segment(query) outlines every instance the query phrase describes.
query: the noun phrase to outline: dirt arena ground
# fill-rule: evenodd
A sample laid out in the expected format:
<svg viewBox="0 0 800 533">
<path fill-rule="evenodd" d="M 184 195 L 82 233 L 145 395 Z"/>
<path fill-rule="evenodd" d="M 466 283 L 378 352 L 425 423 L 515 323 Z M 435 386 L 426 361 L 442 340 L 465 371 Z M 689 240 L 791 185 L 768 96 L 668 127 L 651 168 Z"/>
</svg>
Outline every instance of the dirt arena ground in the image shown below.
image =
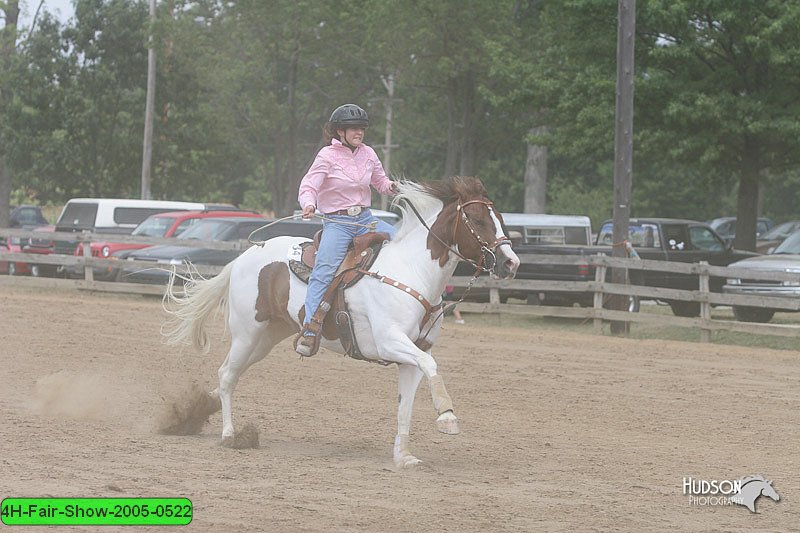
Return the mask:
<svg viewBox="0 0 800 533">
<path fill-rule="evenodd" d="M 199 436 L 164 436 L 153 431 L 158 414 L 194 381 L 211 388 L 228 343 L 219 320 L 213 354 L 178 353 L 162 344 L 159 329 L 162 313 L 158 299 L 21 289 L 0 286 L 0 414 L 0 497 L 188 497 L 194 502 L 194 520 L 188 528 L 199 531 L 575 531 L 591 530 L 658 531 L 797 531 L 800 526 L 800 351 L 775 351 L 663 341 L 639 341 L 541 330 L 486 327 L 472 314 L 464 327 L 449 322 L 434 353 L 462 423 L 462 434 L 453 438 L 436 432 L 428 388 L 419 387 L 410 448 L 425 464 L 417 469 L 396 472 L 390 459 L 395 430 L 396 370 L 348 360 L 327 351 L 301 362 L 286 342 L 245 374 L 237 389 L 234 410 L 237 427 L 251 423 L 261 432 L 259 449 L 233 450 L 219 447 L 220 415 L 214 415 Z M 755 515 L 742 506 L 692 506 L 682 491 L 682 479 L 736 479 L 749 474 L 765 474 L 782 498 L 779 502 L 761 496 Z"/>
</svg>

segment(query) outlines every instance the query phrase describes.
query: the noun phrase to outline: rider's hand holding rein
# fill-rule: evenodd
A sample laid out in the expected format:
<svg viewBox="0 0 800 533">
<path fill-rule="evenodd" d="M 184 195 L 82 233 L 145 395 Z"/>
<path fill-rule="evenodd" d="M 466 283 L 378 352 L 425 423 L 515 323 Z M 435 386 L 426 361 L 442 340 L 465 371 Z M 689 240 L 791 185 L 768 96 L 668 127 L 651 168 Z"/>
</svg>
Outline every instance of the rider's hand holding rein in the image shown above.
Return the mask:
<svg viewBox="0 0 800 533">
<path fill-rule="evenodd" d="M 303 212 L 302 217 L 303 219 L 308 220 L 312 218 L 315 212 L 316 208 L 316 206 L 312 204 L 309 204 L 303 208 Z"/>
</svg>

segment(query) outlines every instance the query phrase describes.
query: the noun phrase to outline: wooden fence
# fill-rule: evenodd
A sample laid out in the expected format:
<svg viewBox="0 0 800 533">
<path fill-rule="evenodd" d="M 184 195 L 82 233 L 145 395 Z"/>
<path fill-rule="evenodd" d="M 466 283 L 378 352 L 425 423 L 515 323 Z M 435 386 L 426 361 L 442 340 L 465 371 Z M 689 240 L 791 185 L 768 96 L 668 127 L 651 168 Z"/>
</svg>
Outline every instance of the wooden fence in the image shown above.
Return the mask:
<svg viewBox="0 0 800 533">
<path fill-rule="evenodd" d="M 760 279 L 768 281 L 800 283 L 800 274 L 780 272 L 756 272 L 746 269 L 661 261 L 611 257 L 600 255 L 586 257 L 549 255 L 543 257 L 534 254 L 519 256 L 522 262 L 563 265 L 588 265 L 596 267 L 594 281 L 570 282 L 527 280 L 492 280 L 487 275 L 474 280 L 472 287 L 489 290 L 489 303 L 461 302 L 460 309 L 467 312 L 592 319 L 596 330 L 601 331 L 604 320 L 668 325 L 700 329 L 702 341 L 709 341 L 711 331 L 722 330 L 781 336 L 800 336 L 800 325 L 761 324 L 712 319 L 710 311 L 712 305 L 732 305 L 800 312 L 800 298 L 737 295 L 714 293 L 709 290 L 709 277 Z M 85 233 L 46 233 L 22 230 L 0 229 L 0 238 L 11 237 L 79 241 L 84 243 L 84 256 L 49 255 L 0 252 L 0 261 L 9 261 L 84 267 L 84 278 L 78 280 L 0 276 L 0 285 L 14 284 L 43 287 L 67 287 L 86 290 L 159 295 L 163 294 L 163 286 L 134 283 L 94 281 L 92 267 L 120 267 L 123 261 L 90 256 L 90 242 L 115 242 L 153 245 L 162 244 L 242 251 L 251 246 L 247 241 L 221 242 Z M 641 299 L 673 300 L 699 303 L 700 315 L 697 319 L 649 313 L 634 313 L 610 310 L 603 307 L 605 295 L 637 296 Z M 627 284 L 616 284 L 605 281 L 608 268 L 624 268 L 630 270 L 657 271 L 698 276 L 698 290 L 679 290 Z M 588 293 L 593 295 L 593 306 L 583 308 L 529 305 L 500 302 L 500 290 L 527 292 L 546 292 L 550 291 Z M 195 270 L 204 276 L 215 276 L 223 267 L 197 266 Z M 124 260 L 124 267 L 154 268 L 154 262 Z M 458 288 L 466 288 L 472 280 L 468 277 L 453 277 L 451 283 Z M 186 272 L 185 267 L 175 266 L 177 272 Z M 168 269 L 173 265 L 156 265 Z"/>
</svg>

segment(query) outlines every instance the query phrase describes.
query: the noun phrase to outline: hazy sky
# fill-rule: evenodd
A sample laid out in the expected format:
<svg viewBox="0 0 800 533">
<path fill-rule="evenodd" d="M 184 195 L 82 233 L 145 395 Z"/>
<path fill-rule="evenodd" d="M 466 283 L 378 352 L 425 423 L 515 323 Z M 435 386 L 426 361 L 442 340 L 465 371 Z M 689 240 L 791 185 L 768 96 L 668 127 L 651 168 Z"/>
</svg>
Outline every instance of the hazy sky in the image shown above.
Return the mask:
<svg viewBox="0 0 800 533">
<path fill-rule="evenodd" d="M 60 21 L 65 22 L 72 16 L 74 12 L 71 0 L 44 0 L 42 7 L 42 11 L 47 10 L 56 16 Z M 20 16 L 20 25 L 29 26 L 33 16 L 41 0 L 20 0 L 21 15 Z"/>
</svg>

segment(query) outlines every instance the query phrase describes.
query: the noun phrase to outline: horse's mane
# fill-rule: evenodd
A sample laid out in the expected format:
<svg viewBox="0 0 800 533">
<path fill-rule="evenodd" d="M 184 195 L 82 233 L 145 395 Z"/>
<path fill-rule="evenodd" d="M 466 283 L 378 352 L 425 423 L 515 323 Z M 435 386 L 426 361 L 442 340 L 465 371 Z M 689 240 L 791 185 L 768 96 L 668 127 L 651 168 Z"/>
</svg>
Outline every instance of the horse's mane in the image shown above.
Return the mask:
<svg viewBox="0 0 800 533">
<path fill-rule="evenodd" d="M 753 481 L 762 481 L 766 482 L 767 480 L 765 479 L 763 475 L 752 475 L 743 478 L 740 480 L 741 482 L 742 487 L 747 484 Z"/>
<path fill-rule="evenodd" d="M 488 194 L 479 178 L 455 176 L 441 180 L 422 182 L 418 183 L 404 179 L 395 181 L 399 191 L 395 196 L 391 205 L 399 210 L 402 218 L 394 241 L 399 240 L 414 229 L 422 224 L 409 206 L 408 202 L 411 202 L 423 218 L 429 221 L 435 215 L 446 205 L 461 199 L 463 201 L 476 198 L 485 198 Z"/>
</svg>

